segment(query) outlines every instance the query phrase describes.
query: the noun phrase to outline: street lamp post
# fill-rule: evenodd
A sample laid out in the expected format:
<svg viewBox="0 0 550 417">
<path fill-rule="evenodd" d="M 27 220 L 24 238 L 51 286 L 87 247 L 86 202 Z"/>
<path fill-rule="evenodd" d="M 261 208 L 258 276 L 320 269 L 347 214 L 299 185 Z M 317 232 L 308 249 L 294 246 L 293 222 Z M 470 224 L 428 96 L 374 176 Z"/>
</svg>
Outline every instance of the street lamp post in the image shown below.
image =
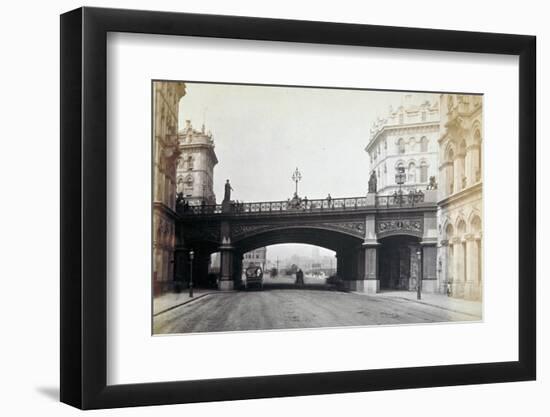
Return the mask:
<svg viewBox="0 0 550 417">
<path fill-rule="evenodd" d="M 295 194 L 297 197 L 298 193 L 297 194 L 298 187 L 298 183 L 302 178 L 302 176 L 300 172 L 296 166 L 296 169 L 293 174 L 292 177 L 292 179 L 295 183 Z"/>
<path fill-rule="evenodd" d="M 423 265 L 422 252 L 422 248 L 419 248 L 416 253 L 417 254 L 418 264 L 419 272 L 418 270 L 417 287 L 417 299 L 420 300 L 421 298 L 422 285 L 423 273 Z"/>
<path fill-rule="evenodd" d="M 189 290 L 189 297 L 192 298 L 193 296 L 193 266 L 194 252 L 192 249 L 189 253 L 190 267 L 190 271 Z"/>
<path fill-rule="evenodd" d="M 402 185 L 405 183 L 406 179 L 405 169 L 403 166 L 399 166 L 395 175 L 396 184 L 400 185 L 399 186 L 399 190 L 398 194 L 399 204 L 401 207 L 402 203 Z"/>
</svg>

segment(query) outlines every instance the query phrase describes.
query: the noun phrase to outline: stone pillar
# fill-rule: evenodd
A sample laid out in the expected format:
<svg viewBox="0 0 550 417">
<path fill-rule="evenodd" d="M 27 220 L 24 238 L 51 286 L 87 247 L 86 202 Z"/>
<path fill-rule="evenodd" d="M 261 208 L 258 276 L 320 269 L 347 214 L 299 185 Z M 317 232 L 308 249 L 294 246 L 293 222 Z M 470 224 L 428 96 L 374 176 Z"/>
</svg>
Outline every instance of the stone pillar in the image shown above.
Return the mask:
<svg viewBox="0 0 550 417">
<path fill-rule="evenodd" d="M 233 252 L 234 248 L 230 245 L 223 245 L 219 247 L 220 257 L 220 271 L 219 290 L 234 290 L 234 254 Z"/>
<path fill-rule="evenodd" d="M 449 278 L 447 271 L 448 262 L 449 258 L 449 244 L 448 240 L 442 240 L 439 249 L 439 263 L 437 266 L 439 286 L 439 292 L 446 295 Z"/>
<path fill-rule="evenodd" d="M 453 296 L 458 297 L 463 297 L 464 289 L 463 277 L 461 273 L 461 265 L 463 257 L 462 251 L 462 247 L 460 238 L 454 237 L 452 241 L 453 245 L 453 256 L 452 275 L 453 279 L 452 288 L 452 292 Z"/>
<path fill-rule="evenodd" d="M 467 271 L 467 292 L 464 297 L 471 299 L 480 299 L 480 293 L 479 260 L 479 256 L 478 243 L 472 234 L 465 235 L 466 243 L 468 260 L 467 258 L 468 265 L 466 265 Z"/>
<path fill-rule="evenodd" d="M 476 144 L 467 146 L 467 169 L 468 185 L 472 185 L 481 179 L 481 174 L 479 164 L 479 156 L 480 150 L 478 144 Z"/>
<path fill-rule="evenodd" d="M 364 280 L 362 284 L 363 288 L 361 290 L 367 293 L 375 293 L 379 292 L 380 288 L 380 282 L 378 272 L 378 251 L 379 243 L 372 242 L 368 242 L 363 244 L 364 264 Z"/>
<path fill-rule="evenodd" d="M 436 293 L 438 289 L 437 280 L 437 247 L 435 243 L 431 242 L 421 242 L 423 258 L 422 292 L 431 293 Z"/>
</svg>

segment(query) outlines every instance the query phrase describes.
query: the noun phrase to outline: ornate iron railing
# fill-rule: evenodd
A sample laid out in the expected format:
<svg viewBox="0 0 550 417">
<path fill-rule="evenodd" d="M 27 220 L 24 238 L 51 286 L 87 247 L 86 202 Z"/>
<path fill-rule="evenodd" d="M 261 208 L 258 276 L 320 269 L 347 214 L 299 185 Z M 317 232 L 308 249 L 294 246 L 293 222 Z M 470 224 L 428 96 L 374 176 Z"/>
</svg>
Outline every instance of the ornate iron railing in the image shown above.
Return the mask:
<svg viewBox="0 0 550 417">
<path fill-rule="evenodd" d="M 383 196 L 376 196 L 375 200 L 376 204 L 376 207 L 391 207 L 414 206 L 421 203 L 424 203 L 424 193 L 421 191 L 412 191 L 408 193 L 395 192 L 393 195 Z"/>
<path fill-rule="evenodd" d="M 374 200 L 370 200 L 366 197 L 335 198 L 315 199 L 311 200 L 297 197 L 284 201 L 252 202 L 244 202 L 232 201 L 224 204 L 208 205 L 187 205 L 183 201 L 179 201 L 177 205 L 177 212 L 181 215 L 205 215 L 228 214 L 267 214 L 271 213 L 276 214 L 284 212 L 288 213 L 309 212 L 343 211 L 360 210 L 371 207 L 391 207 L 412 206 L 424 202 L 424 194 L 420 191 L 404 194 L 395 193 L 388 196 L 376 196 Z"/>
<path fill-rule="evenodd" d="M 181 203 L 177 204 L 177 210 L 178 214 L 220 214 L 224 213 L 239 214 L 261 214 L 288 212 L 318 212 L 334 210 L 348 210 L 363 209 L 367 207 L 367 197 L 352 197 L 350 198 L 335 198 L 315 199 L 311 200 L 302 198 L 295 198 L 291 200 L 281 201 L 259 202 L 244 202 L 232 201 L 226 204 L 206 205 L 186 205 Z"/>
</svg>

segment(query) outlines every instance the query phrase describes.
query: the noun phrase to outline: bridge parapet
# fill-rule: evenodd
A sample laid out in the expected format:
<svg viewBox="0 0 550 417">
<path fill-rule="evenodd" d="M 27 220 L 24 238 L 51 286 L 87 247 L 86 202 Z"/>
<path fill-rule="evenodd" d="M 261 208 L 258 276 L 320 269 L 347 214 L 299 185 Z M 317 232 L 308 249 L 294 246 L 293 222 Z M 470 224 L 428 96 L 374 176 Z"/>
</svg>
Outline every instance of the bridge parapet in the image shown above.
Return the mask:
<svg viewBox="0 0 550 417">
<path fill-rule="evenodd" d="M 269 214 L 278 215 L 282 213 L 316 213 L 354 211 L 379 208 L 396 209 L 436 204 L 437 199 L 433 191 L 419 191 L 410 193 L 385 196 L 377 196 L 370 194 L 360 197 L 313 199 L 312 200 L 296 197 L 291 200 L 281 201 L 253 202 L 242 202 L 232 201 L 228 204 L 204 205 L 188 205 L 177 202 L 177 213 L 182 216 L 193 215 L 220 215 L 225 214 L 238 215 Z"/>
</svg>

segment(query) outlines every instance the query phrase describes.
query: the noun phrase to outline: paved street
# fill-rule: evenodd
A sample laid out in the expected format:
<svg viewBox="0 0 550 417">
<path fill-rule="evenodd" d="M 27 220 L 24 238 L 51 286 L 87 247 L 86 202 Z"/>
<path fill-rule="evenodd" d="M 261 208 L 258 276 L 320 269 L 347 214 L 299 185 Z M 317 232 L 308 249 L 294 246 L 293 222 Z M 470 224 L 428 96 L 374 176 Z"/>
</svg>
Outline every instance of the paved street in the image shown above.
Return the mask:
<svg viewBox="0 0 550 417">
<path fill-rule="evenodd" d="M 425 301 L 419 303 L 414 300 L 398 297 L 375 295 L 371 296 L 330 290 L 323 286 L 311 285 L 299 289 L 284 283 L 276 285 L 266 285 L 263 291 L 242 291 L 209 294 L 154 317 L 154 334 L 279 329 L 354 326 L 385 324 L 424 323 L 454 321 L 466 321 L 481 320 L 479 315 L 445 307 Z"/>
</svg>

